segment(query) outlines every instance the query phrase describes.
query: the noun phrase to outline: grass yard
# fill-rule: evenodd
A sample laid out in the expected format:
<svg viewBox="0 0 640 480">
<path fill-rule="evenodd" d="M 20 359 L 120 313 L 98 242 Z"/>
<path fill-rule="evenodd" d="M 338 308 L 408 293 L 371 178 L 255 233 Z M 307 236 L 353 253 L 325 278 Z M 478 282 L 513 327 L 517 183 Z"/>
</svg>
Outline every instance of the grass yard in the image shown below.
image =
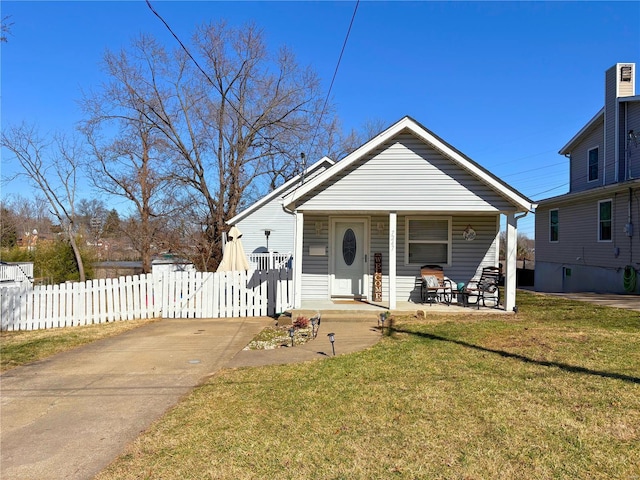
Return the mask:
<svg viewBox="0 0 640 480">
<path fill-rule="evenodd" d="M 439 316 L 420 321 L 410 317 L 396 318 L 394 334 L 366 351 L 304 364 L 223 371 L 195 391 L 135 441 L 98 479 L 380 479 L 640 479 L 640 313 L 518 292 L 519 315 Z"/>
<path fill-rule="evenodd" d="M 32 331 L 0 332 L 0 372 L 28 363 L 40 360 L 52 355 L 104 338 L 116 335 L 156 320 L 131 320 L 83 326 L 79 326 Z"/>
</svg>

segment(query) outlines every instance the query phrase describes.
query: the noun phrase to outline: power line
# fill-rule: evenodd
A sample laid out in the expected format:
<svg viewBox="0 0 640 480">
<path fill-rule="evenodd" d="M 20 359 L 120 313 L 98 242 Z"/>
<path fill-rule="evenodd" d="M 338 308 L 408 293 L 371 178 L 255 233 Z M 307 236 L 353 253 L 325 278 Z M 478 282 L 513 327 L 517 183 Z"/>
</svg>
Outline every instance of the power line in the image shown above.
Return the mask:
<svg viewBox="0 0 640 480">
<path fill-rule="evenodd" d="M 163 18 L 153 7 L 150 2 L 150 0 L 146 0 L 146 3 L 155 16 L 158 17 L 172 35 L 176 40 L 184 51 L 189 57 L 200 71 L 211 84 L 221 93 L 222 93 L 217 87 L 213 81 L 209 76 L 199 64 L 186 47 L 180 39 L 174 32 L 170 26 Z M 242 118 L 242 115 L 235 108 L 231 103 L 227 101 L 232 108 L 240 115 L 242 119 L 246 122 L 246 119 Z"/>
<path fill-rule="evenodd" d="M 562 184 L 557 186 L 535 194 L 531 195 L 531 197 L 535 197 L 543 194 L 560 188 L 565 187 L 569 185 L 568 181 L 567 183 Z"/>
<path fill-rule="evenodd" d="M 314 142 L 327 106 L 330 96 L 339 68 L 350 34 L 353 25 L 360 1 L 361 0 L 357 0 L 347 32 L 344 41 L 333 75 L 324 103 L 323 107 L 320 114 L 316 128 L 312 137 L 311 143 L 309 148 L 311 152 Z M 303 167 L 304 170 L 304 164 Z"/>
<path fill-rule="evenodd" d="M 225 95 L 219 86 L 215 84 L 215 83 L 200 65 L 170 26 L 163 18 L 153 7 L 150 2 L 150 0 L 146 0 L 146 3 L 155 16 L 158 17 L 179 44 L 184 51 L 207 80 L 216 90 L 226 102 L 245 124 L 249 128 L 251 133 L 255 133 L 265 141 L 268 145 L 272 146 L 271 139 L 264 136 L 259 130 L 254 127 L 252 127 L 250 123 Z"/>
<path fill-rule="evenodd" d="M 501 178 L 505 178 L 527 173 L 538 171 L 557 166 L 567 164 L 565 163 L 567 162 L 564 161 L 560 162 L 535 168 L 505 175 L 501 175 Z"/>
</svg>

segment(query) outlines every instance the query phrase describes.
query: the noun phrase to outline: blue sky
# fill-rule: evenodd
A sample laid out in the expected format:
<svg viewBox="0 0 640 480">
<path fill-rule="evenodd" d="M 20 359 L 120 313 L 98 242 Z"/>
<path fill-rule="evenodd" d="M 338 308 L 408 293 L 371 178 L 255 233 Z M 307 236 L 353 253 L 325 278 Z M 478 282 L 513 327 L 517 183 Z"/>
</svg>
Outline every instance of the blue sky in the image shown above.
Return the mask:
<svg viewBox="0 0 640 480">
<path fill-rule="evenodd" d="M 618 62 L 640 62 L 640 2 L 383 2 L 361 1 L 332 92 L 338 115 L 347 129 L 360 127 L 368 120 L 379 120 L 388 126 L 407 114 L 535 201 L 566 192 L 568 187 L 568 162 L 557 152 L 604 104 L 604 70 Z M 174 39 L 142 0 L 101 2 L 87 1 L 61 2 L 1 1 L 2 17 L 10 15 L 13 25 L 9 42 L 1 46 L 1 101 L 2 127 L 24 121 L 37 124 L 42 132 L 69 131 L 82 116 L 77 105 L 82 90 L 98 86 L 102 78 L 100 62 L 105 49 L 118 50 L 141 32 L 150 33 L 168 46 L 177 46 Z M 196 24 L 223 19 L 238 26 L 252 20 L 263 28 L 269 47 L 289 45 L 302 65 L 310 65 L 320 74 L 327 90 L 355 7 L 355 1 L 327 2 L 176 2 L 155 0 L 153 5 L 185 43 Z M 2 195 L 26 191 L 24 181 L 3 185 Z M 520 231 L 533 238 L 533 217 L 519 221 Z M 14 167 L 2 153 L 3 176 L 12 172 Z"/>
</svg>

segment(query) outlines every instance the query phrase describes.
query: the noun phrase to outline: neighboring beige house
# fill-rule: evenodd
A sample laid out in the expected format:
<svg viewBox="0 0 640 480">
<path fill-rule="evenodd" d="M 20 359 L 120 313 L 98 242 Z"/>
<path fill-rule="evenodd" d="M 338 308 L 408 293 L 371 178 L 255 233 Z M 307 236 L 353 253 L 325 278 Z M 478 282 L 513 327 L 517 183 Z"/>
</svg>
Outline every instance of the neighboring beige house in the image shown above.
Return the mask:
<svg viewBox="0 0 640 480">
<path fill-rule="evenodd" d="M 293 217 L 295 224 L 293 232 L 294 308 L 307 308 L 313 301 L 352 298 L 372 300 L 375 265 L 382 266 L 382 302 L 392 309 L 401 301 L 419 301 L 419 290 L 415 280 L 422 264 L 437 264 L 443 267 L 446 275 L 455 282 L 467 282 L 486 266 L 498 266 L 500 216 L 506 215 L 507 237 L 504 307 L 510 312 L 515 306 L 517 219 L 535 209 L 534 203 L 411 118 L 405 117 L 329 168 L 290 191 L 283 199 L 283 206 Z"/>
<path fill-rule="evenodd" d="M 627 293 L 640 291 L 640 281 L 635 281 L 640 262 L 640 96 L 635 95 L 636 69 L 635 63 L 618 63 L 605 72 L 604 107 L 558 152 L 569 159 L 570 171 L 569 193 L 540 201 L 536 213 L 536 251 L 535 290 L 547 292 L 568 292 L 583 291 Z"/>
</svg>

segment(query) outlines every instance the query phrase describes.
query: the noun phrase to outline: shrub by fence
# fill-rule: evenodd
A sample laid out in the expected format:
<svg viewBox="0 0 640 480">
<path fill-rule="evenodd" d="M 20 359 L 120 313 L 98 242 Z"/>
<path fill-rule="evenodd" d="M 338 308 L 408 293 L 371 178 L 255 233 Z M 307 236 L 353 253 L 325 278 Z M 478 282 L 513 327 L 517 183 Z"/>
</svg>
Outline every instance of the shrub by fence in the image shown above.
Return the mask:
<svg viewBox="0 0 640 480">
<path fill-rule="evenodd" d="M 146 318 L 206 318 L 260 316 L 273 315 L 287 309 L 293 301 L 291 269 L 280 270 L 214 273 L 204 272 L 177 272 L 158 275 L 153 274 L 94 280 L 85 282 L 33 287 L 27 286 L 9 287 L 0 289 L 1 327 L 2 331 L 43 329 Z"/>
</svg>

